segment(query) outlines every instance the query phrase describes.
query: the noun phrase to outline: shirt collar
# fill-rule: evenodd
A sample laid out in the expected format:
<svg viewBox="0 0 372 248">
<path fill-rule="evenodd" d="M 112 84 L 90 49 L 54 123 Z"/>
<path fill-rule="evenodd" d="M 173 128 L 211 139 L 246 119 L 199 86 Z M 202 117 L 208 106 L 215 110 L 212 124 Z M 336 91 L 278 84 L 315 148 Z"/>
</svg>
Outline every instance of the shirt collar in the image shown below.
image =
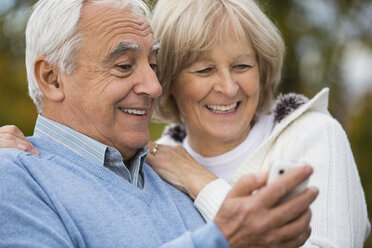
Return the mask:
<svg viewBox="0 0 372 248">
<path fill-rule="evenodd" d="M 34 132 L 34 136 L 45 138 L 52 140 L 62 145 L 78 154 L 83 157 L 89 160 L 103 165 L 105 160 L 105 156 L 106 150 L 108 146 L 101 143 L 64 125 L 54 121 L 39 114 L 36 123 Z"/>
<path fill-rule="evenodd" d="M 108 168 L 120 176 L 139 187 L 143 187 L 143 178 L 140 172 L 142 166 L 148 153 L 148 149 L 144 148 L 138 150 L 136 154 L 128 161 L 127 168 L 124 164 L 123 159 L 120 153 L 117 149 L 110 147 L 99 142 L 66 126 L 51 120 L 41 115 L 39 115 L 37 119 L 34 132 L 34 136 L 48 139 L 58 143 L 78 154 L 88 160 L 102 165 Z"/>
<path fill-rule="evenodd" d="M 49 119 L 41 115 L 38 115 L 34 132 L 34 136 L 48 139 L 58 143 L 78 154 L 88 160 L 102 165 L 108 168 L 120 176 L 140 187 L 143 186 L 143 179 L 140 173 L 141 168 L 144 162 L 148 152 L 148 149 L 144 148 L 138 150 L 136 154 L 128 161 L 127 168 L 124 164 L 123 159 L 120 153 L 117 149 L 110 147 L 99 142 L 66 126 Z"/>
<path fill-rule="evenodd" d="M 135 155 L 124 164 L 123 159 L 121 155 L 118 150 L 111 147 L 108 147 L 106 151 L 105 162 L 104 166 L 109 169 L 129 182 L 135 185 L 140 188 L 143 188 L 144 182 L 143 176 L 141 173 L 141 168 L 145 161 L 146 157 L 148 153 L 148 149 L 144 148 L 138 150 Z"/>
</svg>

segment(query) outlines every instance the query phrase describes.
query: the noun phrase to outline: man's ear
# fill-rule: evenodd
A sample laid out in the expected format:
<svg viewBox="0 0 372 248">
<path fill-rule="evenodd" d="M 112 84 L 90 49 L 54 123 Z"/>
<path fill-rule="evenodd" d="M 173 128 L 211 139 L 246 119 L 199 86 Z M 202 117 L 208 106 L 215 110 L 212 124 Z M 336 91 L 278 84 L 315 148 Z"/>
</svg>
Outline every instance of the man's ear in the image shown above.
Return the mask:
<svg viewBox="0 0 372 248">
<path fill-rule="evenodd" d="M 45 56 L 41 56 L 36 59 L 34 66 L 34 74 L 39 86 L 39 87 L 43 94 L 45 98 L 53 102 L 59 102 L 63 100 L 65 96 L 64 97 L 63 83 L 59 75 L 59 70 L 55 67 L 51 66 L 49 62 L 47 61 Z"/>
</svg>

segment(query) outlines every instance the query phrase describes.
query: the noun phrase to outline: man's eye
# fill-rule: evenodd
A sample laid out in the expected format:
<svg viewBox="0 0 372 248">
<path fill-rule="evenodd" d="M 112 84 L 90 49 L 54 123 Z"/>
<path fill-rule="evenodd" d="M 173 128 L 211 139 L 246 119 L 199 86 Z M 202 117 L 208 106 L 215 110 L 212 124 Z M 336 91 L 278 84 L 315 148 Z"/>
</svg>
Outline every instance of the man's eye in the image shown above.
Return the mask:
<svg viewBox="0 0 372 248">
<path fill-rule="evenodd" d="M 156 64 L 150 64 L 150 67 L 154 70 L 152 71 L 157 71 L 158 67 L 158 65 Z"/>
<path fill-rule="evenodd" d="M 117 65 L 117 67 L 124 71 L 128 71 L 132 69 L 132 65 L 128 64 L 124 64 L 120 65 Z"/>
</svg>

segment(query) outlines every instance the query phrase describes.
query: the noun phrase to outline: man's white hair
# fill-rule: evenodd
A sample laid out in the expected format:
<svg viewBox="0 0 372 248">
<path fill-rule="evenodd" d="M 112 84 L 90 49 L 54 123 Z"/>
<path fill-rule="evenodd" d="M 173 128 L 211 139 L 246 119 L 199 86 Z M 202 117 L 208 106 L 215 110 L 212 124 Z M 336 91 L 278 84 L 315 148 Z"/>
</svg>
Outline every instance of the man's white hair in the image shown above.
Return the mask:
<svg viewBox="0 0 372 248">
<path fill-rule="evenodd" d="M 55 66 L 64 73 L 69 74 L 73 73 L 78 66 L 75 57 L 76 53 L 80 47 L 81 42 L 81 38 L 79 34 L 79 22 L 82 8 L 84 3 L 103 4 L 120 8 L 129 8 L 133 11 L 144 16 L 147 19 L 149 19 L 150 12 L 146 4 L 140 0 L 39 0 L 34 6 L 26 28 L 26 65 L 29 94 L 36 106 L 39 113 L 42 112 L 43 95 L 39 87 L 34 74 L 34 63 L 37 58 L 44 55 L 51 66 Z"/>
</svg>

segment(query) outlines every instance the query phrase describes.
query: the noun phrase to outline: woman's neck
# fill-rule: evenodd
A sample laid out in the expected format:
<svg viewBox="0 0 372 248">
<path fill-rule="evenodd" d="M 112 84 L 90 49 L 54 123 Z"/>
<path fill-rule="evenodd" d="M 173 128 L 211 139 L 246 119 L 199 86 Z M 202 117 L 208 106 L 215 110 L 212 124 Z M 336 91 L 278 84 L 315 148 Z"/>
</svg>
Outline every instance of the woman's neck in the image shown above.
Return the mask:
<svg viewBox="0 0 372 248">
<path fill-rule="evenodd" d="M 194 133 L 187 130 L 188 143 L 193 150 L 197 153 L 204 157 L 214 157 L 223 154 L 232 150 L 239 145 L 248 137 L 250 129 L 247 132 L 241 135 L 236 139 L 216 139 L 198 134 L 194 134 Z"/>
</svg>

